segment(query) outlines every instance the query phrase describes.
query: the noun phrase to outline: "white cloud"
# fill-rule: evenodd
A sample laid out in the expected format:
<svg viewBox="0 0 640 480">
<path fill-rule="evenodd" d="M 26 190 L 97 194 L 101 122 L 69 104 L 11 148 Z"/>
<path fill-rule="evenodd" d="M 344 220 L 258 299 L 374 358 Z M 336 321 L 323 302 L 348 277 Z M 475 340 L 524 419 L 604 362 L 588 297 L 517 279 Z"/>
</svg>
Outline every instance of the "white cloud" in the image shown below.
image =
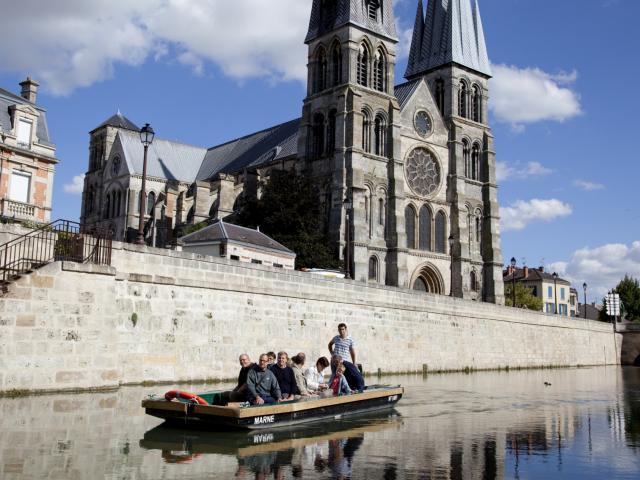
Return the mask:
<svg viewBox="0 0 640 480">
<path fill-rule="evenodd" d="M 576 286 L 581 286 L 584 281 L 588 284 L 589 301 L 595 301 L 599 302 L 607 291 L 615 287 L 620 280 L 627 274 L 640 279 L 640 241 L 633 241 L 631 245 L 621 244 L 608 244 L 593 248 L 585 247 L 574 252 L 569 261 L 562 261 L 551 264 L 551 268 L 570 281 Z"/>
<path fill-rule="evenodd" d="M 109 78 L 118 64 L 138 66 L 148 58 L 170 60 L 169 55 L 201 74 L 206 61 L 216 64 L 228 75 L 235 78 L 266 77 L 272 80 L 306 80 L 306 47 L 303 42 L 308 24 L 311 0 L 238 0 L 230 1 L 208 0 L 108 0 L 58 0 L 51 2 L 36 0 L 3 3 L 3 27 L 0 31 L 0 42 L 4 46 L 0 55 L 0 69 L 29 74 L 42 81 L 44 87 L 55 94 L 64 95 L 79 87 L 84 87 Z"/>
<path fill-rule="evenodd" d="M 581 189 L 585 191 L 592 191 L 605 189 L 605 186 L 603 184 L 582 180 L 578 179 L 573 182 L 574 186 Z"/>
<path fill-rule="evenodd" d="M 553 75 L 536 68 L 521 68 L 501 64 L 492 66 L 494 77 L 491 83 L 492 97 L 489 106 L 498 121 L 510 124 L 517 133 L 523 131 L 525 125 L 548 120 L 562 122 L 572 118 L 582 113 L 579 95 L 568 86 L 577 80 L 577 72 L 563 73 Z"/>
<path fill-rule="evenodd" d="M 548 222 L 559 218 L 568 216 L 572 214 L 572 206 L 557 199 L 532 199 L 528 201 L 520 200 L 508 206 L 500 209 L 501 219 L 501 227 L 503 231 L 514 230 L 522 230 L 528 225 L 533 222 L 542 221 Z"/>
<path fill-rule="evenodd" d="M 74 176 L 71 182 L 63 185 L 64 192 L 70 194 L 79 195 L 82 193 L 84 186 L 84 174 Z"/>
<path fill-rule="evenodd" d="M 524 166 L 517 163 L 513 166 L 503 162 L 496 162 L 496 175 L 498 181 L 505 181 L 511 179 L 526 179 L 534 177 L 545 176 L 553 173 L 553 170 L 544 166 L 539 162 L 529 162 Z"/>
</svg>

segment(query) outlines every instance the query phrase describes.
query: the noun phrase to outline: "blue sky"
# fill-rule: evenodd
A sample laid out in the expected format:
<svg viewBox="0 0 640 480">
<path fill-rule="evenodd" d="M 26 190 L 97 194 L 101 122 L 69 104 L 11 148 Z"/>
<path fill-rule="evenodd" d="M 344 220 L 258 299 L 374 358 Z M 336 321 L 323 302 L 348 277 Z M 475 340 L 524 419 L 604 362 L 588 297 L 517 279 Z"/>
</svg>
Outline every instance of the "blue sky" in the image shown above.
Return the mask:
<svg viewBox="0 0 640 480">
<path fill-rule="evenodd" d="M 300 116 L 304 93 L 306 51 L 303 43 L 311 1 L 307 0 L 91 0 L 59 0 L 55 2 L 1 0 L 4 27 L 0 34 L 0 87 L 19 93 L 18 84 L 28 73 L 41 82 L 38 102 L 47 108 L 50 131 L 61 161 L 56 172 L 53 217 L 74 219 L 79 216 L 80 198 L 77 185 L 87 167 L 88 132 L 119 109 L 136 124 L 151 123 L 158 136 L 206 147 Z M 625 272 L 640 278 L 640 218 L 636 190 L 640 175 L 638 141 L 640 101 L 635 80 L 640 77 L 640 63 L 637 58 L 640 36 L 634 23 L 640 15 L 640 3 L 635 0 L 479 0 L 494 77 L 490 85 L 491 120 L 499 165 L 503 255 L 506 263 L 513 255 L 521 263 L 556 270 L 579 286 L 586 280 L 591 297 L 612 287 Z M 400 37 L 397 83 L 402 79 L 417 0 L 394 1 Z"/>
</svg>

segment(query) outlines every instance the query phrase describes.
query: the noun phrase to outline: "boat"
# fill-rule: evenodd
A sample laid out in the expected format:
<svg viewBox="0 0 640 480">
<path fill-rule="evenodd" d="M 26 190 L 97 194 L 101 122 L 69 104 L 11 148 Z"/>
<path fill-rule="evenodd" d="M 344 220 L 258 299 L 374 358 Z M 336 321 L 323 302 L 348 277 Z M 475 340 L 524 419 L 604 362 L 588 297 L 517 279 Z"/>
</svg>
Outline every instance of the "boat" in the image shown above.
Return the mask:
<svg viewBox="0 0 640 480">
<path fill-rule="evenodd" d="M 202 429 L 259 429 L 279 427 L 331 419 L 339 419 L 345 416 L 366 412 L 391 408 L 402 398 L 404 391 L 402 386 L 373 385 L 366 387 L 363 391 L 343 396 L 313 397 L 283 402 L 271 405 L 224 404 L 222 391 L 212 391 L 195 394 L 171 391 L 164 395 L 151 396 L 141 402 L 147 414 L 163 419 L 169 424 Z"/>
</svg>

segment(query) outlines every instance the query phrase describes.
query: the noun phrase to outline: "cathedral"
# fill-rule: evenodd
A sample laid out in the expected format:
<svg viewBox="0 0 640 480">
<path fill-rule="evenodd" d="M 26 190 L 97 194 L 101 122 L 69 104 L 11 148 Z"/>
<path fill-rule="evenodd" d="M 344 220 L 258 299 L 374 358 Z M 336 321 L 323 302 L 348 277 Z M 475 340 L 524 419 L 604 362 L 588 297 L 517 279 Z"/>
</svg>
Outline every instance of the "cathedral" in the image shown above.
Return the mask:
<svg viewBox="0 0 640 480">
<path fill-rule="evenodd" d="M 305 44 L 309 47 L 307 93 L 300 118 L 207 149 L 156 138 L 149 147 L 146 177 L 146 232 L 148 244 L 165 247 L 168 231 L 178 226 L 232 216 L 241 198 L 260 194 L 259 184 L 275 169 L 310 174 L 320 189 L 329 241 L 348 266 L 354 280 L 500 304 L 504 303 L 495 163 L 492 132 L 488 124 L 488 86 L 491 72 L 477 0 L 429 0 L 425 12 L 422 0 L 418 1 L 413 37 L 404 82 L 396 84 L 394 76 L 398 44 L 392 0 L 314 0 Z M 139 127 L 119 112 L 90 132 L 89 166 L 83 191 L 81 223 L 112 228 L 118 240 L 130 239 L 138 224 L 143 164 Z"/>
</svg>

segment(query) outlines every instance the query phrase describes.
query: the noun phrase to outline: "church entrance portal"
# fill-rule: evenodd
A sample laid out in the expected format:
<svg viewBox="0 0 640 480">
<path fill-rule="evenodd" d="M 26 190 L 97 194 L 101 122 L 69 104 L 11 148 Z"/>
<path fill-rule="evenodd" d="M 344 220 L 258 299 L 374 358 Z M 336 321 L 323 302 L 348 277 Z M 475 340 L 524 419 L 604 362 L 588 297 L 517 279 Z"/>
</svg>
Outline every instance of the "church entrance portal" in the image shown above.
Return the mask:
<svg viewBox="0 0 640 480">
<path fill-rule="evenodd" d="M 429 293 L 440 294 L 440 295 L 444 294 L 444 287 L 442 279 L 436 268 L 428 265 L 420 268 L 416 274 L 414 274 L 414 279 L 412 283 L 412 289 L 418 291 Z"/>
</svg>

